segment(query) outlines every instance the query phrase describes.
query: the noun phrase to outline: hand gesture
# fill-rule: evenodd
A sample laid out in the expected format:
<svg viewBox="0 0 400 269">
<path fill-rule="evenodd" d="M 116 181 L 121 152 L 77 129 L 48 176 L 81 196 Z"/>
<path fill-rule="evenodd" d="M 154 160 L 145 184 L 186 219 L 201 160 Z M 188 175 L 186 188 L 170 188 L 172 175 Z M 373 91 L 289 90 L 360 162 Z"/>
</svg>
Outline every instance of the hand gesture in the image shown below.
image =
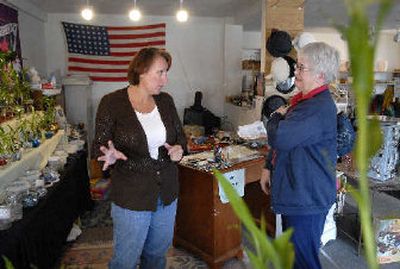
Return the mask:
<svg viewBox="0 0 400 269">
<path fill-rule="evenodd" d="M 104 146 L 102 146 L 101 145 L 100 150 L 104 155 L 97 158 L 98 161 L 103 161 L 104 163 L 102 170 L 105 171 L 109 166 L 114 164 L 117 160 L 127 160 L 127 157 L 121 152 L 115 149 L 115 148 L 111 140 L 109 141 L 108 142 L 108 148 Z"/>
<path fill-rule="evenodd" d="M 286 105 L 284 106 L 280 106 L 275 112 L 280 114 L 284 116 L 286 114 L 289 107 L 290 106 L 286 106 Z"/>
<path fill-rule="evenodd" d="M 270 194 L 270 170 L 268 169 L 262 169 L 262 172 L 260 182 L 261 188 L 264 193 L 268 195 Z"/>
<path fill-rule="evenodd" d="M 172 146 L 167 143 L 165 143 L 164 146 L 167 150 L 171 160 L 177 162 L 181 160 L 183 155 L 183 150 L 181 145 L 174 145 Z"/>
</svg>

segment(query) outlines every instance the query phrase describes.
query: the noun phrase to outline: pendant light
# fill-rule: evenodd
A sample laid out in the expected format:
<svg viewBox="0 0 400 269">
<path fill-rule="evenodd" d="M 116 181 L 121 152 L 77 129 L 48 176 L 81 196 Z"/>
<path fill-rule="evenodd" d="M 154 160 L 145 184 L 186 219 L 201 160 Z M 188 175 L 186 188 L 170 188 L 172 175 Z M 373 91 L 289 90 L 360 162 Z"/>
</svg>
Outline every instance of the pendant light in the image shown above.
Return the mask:
<svg viewBox="0 0 400 269">
<path fill-rule="evenodd" d="M 130 11 L 129 14 L 129 18 L 133 21 L 139 21 L 141 18 L 141 13 L 139 9 L 137 9 L 136 4 L 136 0 L 134 0 L 133 3 L 133 7 Z"/>
<path fill-rule="evenodd" d="M 184 9 L 183 8 L 183 0 L 180 0 L 180 8 L 176 14 L 176 17 L 179 22 L 186 22 L 188 19 L 188 12 Z"/>
<path fill-rule="evenodd" d="M 89 0 L 87 0 L 86 3 L 86 4 L 85 8 L 81 11 L 81 15 L 85 20 L 90 21 L 92 19 L 94 14 L 93 11 L 92 7 L 89 4 Z"/>
</svg>

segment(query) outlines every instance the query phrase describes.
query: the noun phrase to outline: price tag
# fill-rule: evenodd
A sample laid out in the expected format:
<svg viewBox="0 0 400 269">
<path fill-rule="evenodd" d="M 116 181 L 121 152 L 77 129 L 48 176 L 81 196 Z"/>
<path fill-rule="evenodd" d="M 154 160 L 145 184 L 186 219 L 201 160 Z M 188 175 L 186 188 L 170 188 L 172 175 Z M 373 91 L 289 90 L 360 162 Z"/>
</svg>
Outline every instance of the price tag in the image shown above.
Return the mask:
<svg viewBox="0 0 400 269">
<path fill-rule="evenodd" d="M 227 180 L 231 183 L 232 186 L 236 191 L 239 196 L 242 197 L 244 196 L 245 176 L 245 170 L 243 169 L 239 169 L 237 170 L 231 171 L 223 174 Z M 219 194 L 221 202 L 225 204 L 229 202 L 229 201 L 220 183 L 219 184 Z"/>
</svg>

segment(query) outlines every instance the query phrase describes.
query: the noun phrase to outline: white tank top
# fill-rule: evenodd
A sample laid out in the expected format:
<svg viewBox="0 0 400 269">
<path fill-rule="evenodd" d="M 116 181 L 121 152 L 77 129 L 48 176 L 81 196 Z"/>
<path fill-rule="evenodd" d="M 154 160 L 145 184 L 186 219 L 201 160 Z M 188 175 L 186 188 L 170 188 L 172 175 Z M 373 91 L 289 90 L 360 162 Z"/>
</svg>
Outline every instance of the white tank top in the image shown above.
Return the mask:
<svg viewBox="0 0 400 269">
<path fill-rule="evenodd" d="M 163 123 L 159 111 L 156 105 L 155 108 L 149 113 L 141 113 L 135 110 L 136 115 L 144 130 L 147 140 L 149 151 L 151 158 L 156 159 L 158 158 L 158 147 L 163 146 L 166 141 L 166 129 Z"/>
</svg>

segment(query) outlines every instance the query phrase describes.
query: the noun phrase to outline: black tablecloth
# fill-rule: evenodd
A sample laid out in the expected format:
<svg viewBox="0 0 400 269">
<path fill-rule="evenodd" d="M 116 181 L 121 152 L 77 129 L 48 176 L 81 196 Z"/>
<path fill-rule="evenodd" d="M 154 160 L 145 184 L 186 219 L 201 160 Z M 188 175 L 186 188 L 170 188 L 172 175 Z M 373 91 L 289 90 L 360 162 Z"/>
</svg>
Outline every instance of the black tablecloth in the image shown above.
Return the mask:
<svg viewBox="0 0 400 269">
<path fill-rule="evenodd" d="M 89 180 L 87 171 L 86 154 L 84 150 L 69 156 L 66 165 L 61 173 L 61 180 L 48 189 L 47 195 L 34 207 L 24 209 L 23 214 L 23 219 L 14 222 L 11 228 L 4 231 L 0 231 L 0 255 L 3 255 L 10 259 L 15 268 L 27 269 L 28 268 L 36 268 L 40 269 L 53 268 L 62 253 L 63 247 L 75 219 L 92 205 L 89 189 Z M 0 268 L 5 268 L 2 260 L 0 258 Z"/>
</svg>

